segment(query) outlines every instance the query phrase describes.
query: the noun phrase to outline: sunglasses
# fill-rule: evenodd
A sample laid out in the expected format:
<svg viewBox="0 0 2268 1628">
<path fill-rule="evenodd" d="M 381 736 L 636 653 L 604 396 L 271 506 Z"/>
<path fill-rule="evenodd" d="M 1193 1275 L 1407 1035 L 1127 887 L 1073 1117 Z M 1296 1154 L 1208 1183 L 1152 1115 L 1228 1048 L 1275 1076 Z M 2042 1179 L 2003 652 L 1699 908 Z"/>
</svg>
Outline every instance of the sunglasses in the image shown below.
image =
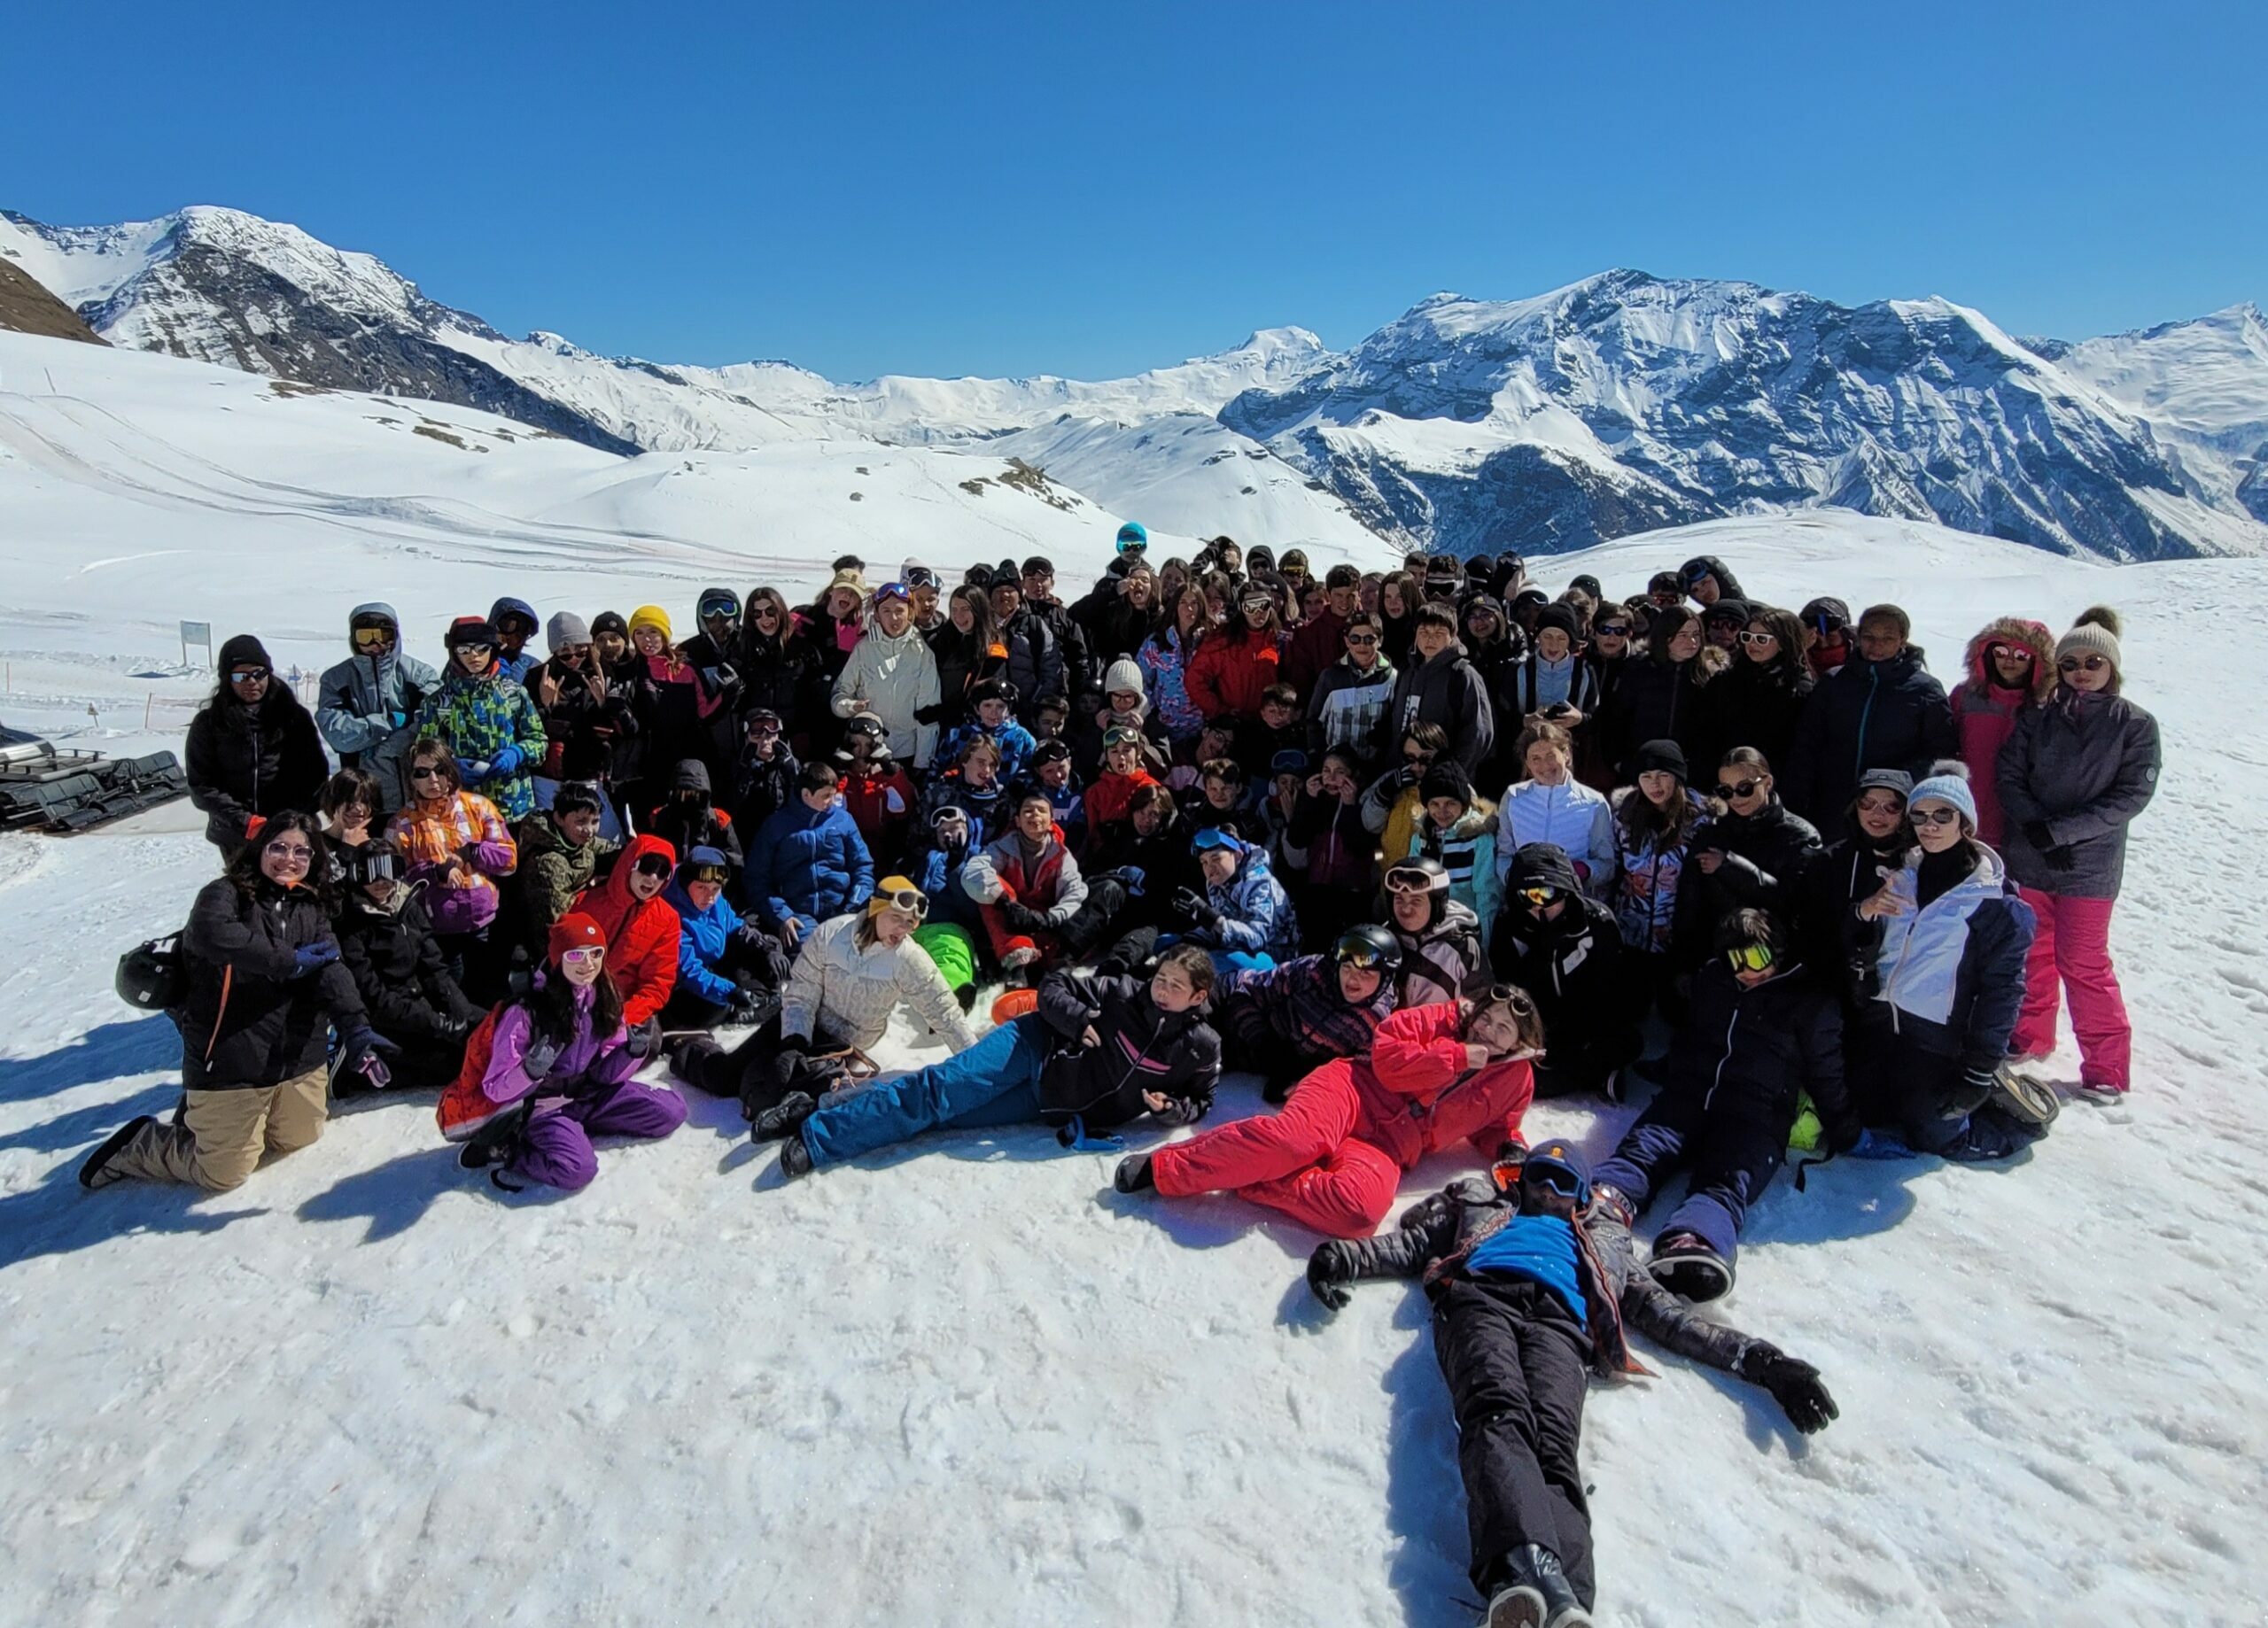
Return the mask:
<svg viewBox="0 0 2268 1628">
<path fill-rule="evenodd" d="M 604 946 L 588 946 L 567 950 L 560 957 L 563 965 L 583 965 L 604 959 L 605 950 Z"/>
<path fill-rule="evenodd" d="M 415 767 L 410 770 L 408 777 L 413 781 L 431 779 L 442 779 L 446 778 L 444 772 L 437 766 L 430 764 L 423 766 Z"/>
<path fill-rule="evenodd" d="M 1757 943 L 1729 950 L 1726 953 L 1728 965 L 1735 971 L 1764 972 L 1775 965 L 1775 953 L 1769 945 Z"/>
<path fill-rule="evenodd" d="M 909 888 L 877 893 L 874 896 L 882 900 L 890 908 L 913 916 L 918 919 L 925 919 L 929 910 L 928 898 L 918 889 Z"/>
<path fill-rule="evenodd" d="M 2061 658 L 2057 663 L 2058 671 L 2063 674 L 2084 671 L 2091 672 L 2101 671 L 2110 665 L 2108 658 L 2099 655 Z"/>
<path fill-rule="evenodd" d="M 1550 886 L 1534 886 L 1516 890 L 1518 895 L 1532 907 L 1540 908 L 1547 907 L 1564 896 L 1561 888 Z"/>
<path fill-rule="evenodd" d="M 1763 782 L 1758 779 L 1747 779 L 1731 782 L 1719 782 L 1716 788 L 1719 795 L 1729 799 L 1744 799 L 1753 795 Z"/>
<path fill-rule="evenodd" d="M 486 655 L 493 652 L 494 646 L 488 641 L 463 641 L 454 647 L 460 653 L 469 651 Z"/>
<path fill-rule="evenodd" d="M 1942 806 L 1937 808 L 1913 811 L 1910 817 L 1913 824 L 1918 828 L 1931 828 L 1956 824 L 1961 818 L 1959 810 L 1951 807 Z"/>
<path fill-rule="evenodd" d="M 364 650 L 382 649 L 394 643 L 396 635 L 392 629 L 381 627 L 370 627 L 354 630 L 353 642 L 356 649 Z"/>
<path fill-rule="evenodd" d="M 1420 868 L 1398 866 L 1388 871 L 1385 879 L 1385 888 L 1391 894 L 1425 894 L 1433 891 L 1437 879 Z M 1438 880 L 1444 888 L 1449 884 L 1445 876 Z"/>
<path fill-rule="evenodd" d="M 241 685 L 267 681 L 271 675 L 271 670 L 266 667 L 253 667 L 234 671 L 229 674 L 230 683 Z"/>
<path fill-rule="evenodd" d="M 1860 812 L 1876 814 L 1896 814 L 1902 813 L 1904 806 L 1903 801 L 1894 796 L 1860 798 L 1855 805 Z"/>
<path fill-rule="evenodd" d="M 515 618 L 508 618 L 498 621 L 495 624 L 498 633 L 504 636 L 516 635 L 524 638 L 532 636 L 536 630 L 535 624 Z"/>
<path fill-rule="evenodd" d="M 289 864 L 304 865 L 311 863 L 314 854 L 312 848 L 305 845 L 276 842 L 267 845 L 264 850 L 267 856 Z"/>
<path fill-rule="evenodd" d="M 2032 665 L 2036 658 L 2035 652 L 2026 647 L 1996 644 L 1988 647 L 1987 655 L 1995 661 L 2007 660 L 2026 666 Z"/>
<path fill-rule="evenodd" d="M 1594 624 L 1593 632 L 1596 637 L 1609 638 L 1627 637 L 1631 630 L 1628 624 L 1604 623 Z"/>
<path fill-rule="evenodd" d="M 1345 635 L 1345 642 L 1350 646 L 1363 647 L 1376 646 L 1379 642 L 1379 636 L 1371 633 L 1350 633 Z"/>
<path fill-rule="evenodd" d="M 766 603 L 757 607 L 752 613 L 758 620 L 777 620 L 781 613 L 775 607 Z"/>
<path fill-rule="evenodd" d="M 1767 632 L 1744 631 L 1738 636 L 1738 640 L 1742 645 L 1749 647 L 1759 647 L 1777 642 L 1777 635 Z"/>
<path fill-rule="evenodd" d="M 658 854 L 649 854 L 640 857 L 635 865 L 636 873 L 656 879 L 666 879 L 672 873 L 672 866 L 669 859 Z"/>
</svg>

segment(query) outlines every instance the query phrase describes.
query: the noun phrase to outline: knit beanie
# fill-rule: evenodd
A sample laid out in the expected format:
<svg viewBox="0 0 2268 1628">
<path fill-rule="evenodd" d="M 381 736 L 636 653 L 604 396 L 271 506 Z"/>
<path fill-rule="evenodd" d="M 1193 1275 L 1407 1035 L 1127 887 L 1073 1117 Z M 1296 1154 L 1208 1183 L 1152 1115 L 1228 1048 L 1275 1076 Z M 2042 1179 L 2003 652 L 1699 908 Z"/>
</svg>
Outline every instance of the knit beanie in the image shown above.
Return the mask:
<svg viewBox="0 0 2268 1628">
<path fill-rule="evenodd" d="M 590 628 L 594 636 L 604 632 L 611 632 L 620 635 L 626 640 L 628 637 L 628 624 L 620 613 L 610 610 L 599 613 L 591 622 Z"/>
<path fill-rule="evenodd" d="M 554 964 L 559 963 L 569 950 L 582 949 L 604 949 L 606 942 L 604 933 L 594 919 L 580 911 L 570 911 L 549 927 L 547 941 L 547 958 Z"/>
<path fill-rule="evenodd" d="M 546 628 L 547 645 L 551 654 L 557 655 L 563 647 L 590 644 L 592 633 L 583 618 L 571 612 L 561 611 L 554 614 L 548 621 Z"/>
<path fill-rule="evenodd" d="M 1545 606 L 1536 617 L 1535 631 L 1538 634 L 1549 629 L 1556 628 L 1565 632 L 1571 641 L 1577 639 L 1579 624 L 1575 609 L 1568 604 L 1554 602 Z"/>
<path fill-rule="evenodd" d="M 664 640 L 672 640 L 673 637 L 671 623 L 666 612 L 659 606 L 647 605 L 634 609 L 628 619 L 628 630 L 633 635 L 642 626 L 651 626 L 659 632 Z"/>
<path fill-rule="evenodd" d="M 1973 831 L 1978 822 L 1977 804 L 1969 782 L 1969 771 L 1966 764 L 1954 760 L 1944 760 L 1933 765 L 1930 775 L 1915 785 L 1908 801 L 1909 810 L 1917 808 L 1924 801 L 1933 800 L 1947 803 L 1959 810 Z"/>
<path fill-rule="evenodd" d="M 257 636 L 244 634 L 231 637 L 221 647 L 214 664 L 223 676 L 237 665 L 258 665 L 274 671 L 274 663 Z"/>
<path fill-rule="evenodd" d="M 920 890 L 915 883 L 903 875 L 894 874 L 882 879 L 866 906 L 866 914 L 870 919 L 894 907 L 892 900 L 908 892 L 919 894 Z"/>
<path fill-rule="evenodd" d="M 1117 692 L 1130 692 L 1139 696 L 1146 694 L 1146 688 L 1141 670 L 1138 663 L 1131 659 L 1122 657 L 1109 664 L 1105 672 L 1102 687 L 1106 694 Z"/>
<path fill-rule="evenodd" d="M 1470 808 L 1473 799 L 1471 783 L 1460 764 L 1450 761 L 1437 763 L 1428 769 L 1420 781 L 1420 800 L 1429 802 L 1436 797 L 1453 798 Z"/>
<path fill-rule="evenodd" d="M 2119 637 L 2124 626 L 2117 612 L 2107 607 L 2098 605 L 2082 612 L 2074 626 L 2062 637 L 2054 647 L 2054 658 L 2059 663 L 2069 654 L 2100 655 L 2109 661 L 2115 677 L 2123 677 L 2122 656 Z"/>
<path fill-rule="evenodd" d="M 1650 771 L 1665 771 L 1672 773 L 1682 783 L 1689 780 L 1689 764 L 1681 748 L 1674 740 L 1658 739 L 1642 743 L 1634 755 L 1631 768 L 1632 776 Z"/>
</svg>

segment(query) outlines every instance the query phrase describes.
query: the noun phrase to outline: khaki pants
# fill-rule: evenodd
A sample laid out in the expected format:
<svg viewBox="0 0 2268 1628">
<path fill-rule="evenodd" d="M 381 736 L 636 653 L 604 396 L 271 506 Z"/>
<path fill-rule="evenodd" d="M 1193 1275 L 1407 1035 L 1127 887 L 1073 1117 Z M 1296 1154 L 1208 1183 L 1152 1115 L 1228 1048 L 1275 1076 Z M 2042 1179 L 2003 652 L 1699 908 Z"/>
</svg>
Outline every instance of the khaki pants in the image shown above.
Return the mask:
<svg viewBox="0 0 2268 1628">
<path fill-rule="evenodd" d="M 191 1184 L 216 1192 L 241 1186 L 266 1154 L 284 1155 L 318 1140 L 327 1116 L 327 1070 L 319 1067 L 272 1088 L 189 1090 L 182 1124 L 152 1123 L 115 1156 L 108 1169 L 118 1176 Z"/>
</svg>

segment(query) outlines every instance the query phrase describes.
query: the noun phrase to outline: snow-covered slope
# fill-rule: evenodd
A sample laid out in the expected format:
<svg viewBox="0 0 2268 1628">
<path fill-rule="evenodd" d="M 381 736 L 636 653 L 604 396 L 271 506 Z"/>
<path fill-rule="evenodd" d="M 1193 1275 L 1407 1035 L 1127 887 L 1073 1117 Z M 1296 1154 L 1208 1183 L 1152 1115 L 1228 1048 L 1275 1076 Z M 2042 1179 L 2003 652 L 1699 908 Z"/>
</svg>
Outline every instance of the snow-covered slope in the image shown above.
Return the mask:
<svg viewBox="0 0 2268 1628">
<path fill-rule="evenodd" d="M 423 1101 L 357 1111 L 230 1196 L 74 1187 L 76 1160 L 128 1113 L 166 1111 L 178 1089 L 169 1029 L 111 996 L 115 954 L 178 921 L 213 860 L 187 812 L 69 841 L 0 835 L 0 915 L 22 952 L 0 962 L 0 1290 L 11 1356 L 0 1391 L 0 1621 L 28 1623 L 755 1623 L 983 1624 L 1470 1624 L 1456 1446 L 1417 1289 L 1371 1284 L 1335 1320 L 1318 1316 L 1299 1276 L 1313 1237 L 1225 1199 L 1174 1205 L 1110 1194 L 1109 1162 L 1028 1132 L 951 1135 L 781 1190 L 726 1105 L 706 1102 L 669 1142 L 602 1150 L 597 1183 L 572 1199 L 505 1198 L 457 1170 Z M 2268 1523 L 2268 1314 L 2246 1285 L 2264 1226 L 2268 932 L 2235 876 L 2256 868 L 2268 769 L 2234 748 L 2224 676 L 2195 655 L 2196 629 L 2268 616 L 2268 561 L 2177 562 L 2112 570 L 1930 526 L 1826 513 L 1716 522 L 1553 562 L 1626 592 L 1695 552 L 1720 552 L 1763 595 L 1901 599 L 1941 664 L 1994 613 L 2066 619 L 2099 598 L 2127 610 L 2130 690 L 2164 721 L 2168 773 L 2137 833 L 2117 940 L 2137 1027 L 2137 1095 L 2116 1111 L 2074 1106 L 2031 1156 L 2003 1171 L 1837 1161 L 1756 1205 L 1728 1318 L 1821 1364 L 1843 1418 L 1806 1441 L 1750 1391 L 1648 1352 L 1658 1378 L 1594 1391 L 1581 1449 L 1596 1525 L 1603 1626 L 2256 1623 Z M 308 640 L 303 660 L 328 659 L 345 604 L 383 593 L 423 625 L 508 586 L 589 612 L 659 575 L 686 590 L 734 538 L 695 562 L 641 535 L 506 544 L 470 509 L 430 512 L 384 540 L 283 479 L 256 489 L 300 518 L 262 516 L 213 440 L 136 451 L 58 401 L 40 434 L 113 469 L 110 550 L 200 549 L 240 625 Z M 146 563 L 85 564 L 86 536 L 44 535 L 87 477 L 27 468 L 18 398 L 0 477 L 0 633 L 22 690 L 29 636 L 57 721 L 94 702 L 115 746 L 136 745 L 145 694 L 179 692 Z M 260 382 L 126 355 L 120 365 L 196 376 L 238 439 L 300 439 L 310 467 L 352 444 L 373 404 L 343 397 L 279 400 Z M 571 489 L 615 462 L 564 443 L 493 444 L 493 421 L 452 409 L 445 422 L 486 454 L 398 436 L 400 485 L 448 499 L 451 472 L 528 459 L 528 484 Z M 1603 1152 L 1635 1110 L 1542 1105 L 1529 1124 Z M 941 563 L 1000 551 L 964 529 L 939 535 Z M 965 529 L 991 516 L 991 496 L 932 512 Z M 217 551 L 238 528 L 268 541 L 263 556 Z M 1247 1081 L 1231 1081 L 1223 1112 L 1258 1110 Z M 900 1033 L 883 1050 L 893 1066 L 928 1057 Z M 560 572 L 553 545 L 594 562 Z"/>
<path fill-rule="evenodd" d="M 0 248 L 119 344 L 156 348 L 312 383 L 385 391 L 491 409 L 611 450 L 732 450 L 838 436 L 955 446 L 1012 433 L 1058 456 L 1047 468 L 1107 507 L 1186 516 L 1191 528 L 1283 546 L 1321 539 L 1349 548 L 1364 525 L 1402 545 L 1555 552 L 1637 531 L 1768 507 L 1827 506 L 1944 523 L 2064 552 L 2120 559 L 2268 551 L 2268 498 L 2257 472 L 2258 314 L 2235 313 L 2079 347 L 2015 342 L 1980 314 L 1938 298 L 1844 306 L 1746 284 L 1610 272 L 1534 298 L 1495 303 L 1438 294 L 1340 356 L 1302 329 L 1265 329 L 1232 350 L 1118 380 L 886 378 L 841 385 L 781 361 L 699 367 L 598 357 L 551 333 L 515 339 L 430 298 L 370 255 L 338 252 L 294 228 L 202 206 L 134 226 L 59 229 L 0 213 Z M 1287 464 L 1281 479 L 1229 482 L 1211 458 L 1219 450 Z M 1237 439 L 1192 433 L 1192 420 L 1217 418 Z"/>
</svg>

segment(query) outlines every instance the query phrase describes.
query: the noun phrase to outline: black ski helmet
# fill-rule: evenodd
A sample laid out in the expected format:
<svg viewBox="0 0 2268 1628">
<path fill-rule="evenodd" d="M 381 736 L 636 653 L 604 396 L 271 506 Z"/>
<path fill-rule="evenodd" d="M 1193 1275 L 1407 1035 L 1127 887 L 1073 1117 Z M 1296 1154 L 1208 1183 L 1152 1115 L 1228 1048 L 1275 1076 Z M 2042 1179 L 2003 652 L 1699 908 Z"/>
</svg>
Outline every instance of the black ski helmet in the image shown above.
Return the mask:
<svg viewBox="0 0 2268 1628">
<path fill-rule="evenodd" d="M 1335 965 L 1352 963 L 1366 969 L 1375 969 L 1386 977 L 1399 973 L 1402 958 L 1402 948 L 1393 935 L 1381 926 L 1372 924 L 1360 924 L 1347 930 L 1333 944 L 1331 956 Z"/>
</svg>

